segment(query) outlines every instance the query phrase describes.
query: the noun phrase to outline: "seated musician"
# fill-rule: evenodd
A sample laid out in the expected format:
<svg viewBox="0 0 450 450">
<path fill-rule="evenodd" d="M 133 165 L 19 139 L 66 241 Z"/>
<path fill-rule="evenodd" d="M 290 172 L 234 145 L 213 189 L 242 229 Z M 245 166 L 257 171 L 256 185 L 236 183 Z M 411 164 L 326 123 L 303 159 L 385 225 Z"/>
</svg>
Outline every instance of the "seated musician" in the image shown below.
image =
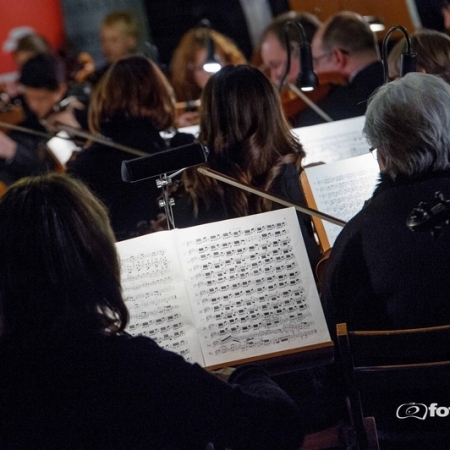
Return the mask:
<svg viewBox="0 0 450 450">
<path fill-rule="evenodd" d="M 233 64 L 246 64 L 246 58 L 233 41 L 226 36 L 216 31 L 203 27 L 198 27 L 191 29 L 184 34 L 173 54 L 170 65 L 170 82 L 175 92 L 176 102 L 194 102 L 200 99 L 201 93 L 211 74 L 205 71 L 203 67 L 207 57 L 207 39 L 213 39 L 216 55 L 222 65 Z M 177 118 L 177 126 L 182 127 L 198 124 L 199 119 L 199 115 L 198 111 L 186 111 Z"/>
<path fill-rule="evenodd" d="M 302 170 L 301 164 L 305 153 L 301 145 L 293 136 L 282 112 L 279 96 L 274 87 L 263 73 L 257 69 L 247 65 L 234 66 L 230 65 L 224 67 L 210 78 L 204 89 L 201 99 L 202 106 L 199 141 L 209 149 L 208 163 L 209 167 L 241 181 L 298 203 L 306 204 L 299 180 L 299 176 Z M 179 227 L 189 226 L 262 212 L 280 207 L 267 200 L 198 173 L 194 168 L 183 173 L 184 196 L 176 201 L 174 209 L 175 225 Z M 299 221 L 311 263 L 315 267 L 320 253 L 312 230 L 310 217 L 299 213 Z"/>
<path fill-rule="evenodd" d="M 175 116 L 172 91 L 168 81 L 156 64 L 144 57 L 132 56 L 116 61 L 101 79 L 92 92 L 89 109 L 89 131 L 95 135 L 101 135 L 113 142 L 149 154 L 171 148 L 193 143 L 194 135 L 176 132 L 167 143 L 159 133 L 173 128 Z M 95 193 L 108 207 L 112 224 L 117 240 L 122 240 L 140 233 L 138 224 L 156 218 L 158 211 L 157 197 L 160 193 L 153 178 L 132 184 L 122 181 L 121 172 L 122 161 L 137 158 L 137 156 L 103 143 L 94 142 L 77 155 L 76 159 L 68 165 L 68 172 L 85 181 Z"/>
<path fill-rule="evenodd" d="M 444 227 L 439 238 L 432 237 L 431 231 L 414 232 L 406 226 L 407 217 L 423 201 L 431 207 L 436 203 L 435 193 L 441 191 L 447 198 L 450 194 L 450 86 L 437 76 L 419 73 L 412 73 L 381 87 L 369 102 L 364 131 L 371 146 L 375 149 L 380 168 L 380 182 L 368 204 L 345 226 L 337 238 L 331 253 L 323 285 L 322 300 L 331 332 L 335 330 L 335 323 L 347 322 L 350 330 L 392 329 L 415 328 L 450 324 L 450 304 L 448 300 L 450 289 L 450 252 L 450 230 Z M 437 427 L 439 431 L 449 428 L 441 421 L 429 421 L 425 424 L 418 421 L 399 421 L 395 416 L 396 408 L 405 401 L 377 397 L 375 404 L 376 408 L 392 408 L 376 417 L 377 425 L 395 428 L 402 426 L 411 427 L 413 432 L 417 427 Z M 425 397 L 427 401 L 448 405 L 450 400 L 448 393 L 439 392 Z M 404 448 L 448 448 L 435 446 L 428 442 L 421 446 L 411 442 Z M 406 400 L 420 402 L 422 397 L 413 395 Z"/>
<path fill-rule="evenodd" d="M 83 105 L 77 104 L 63 112 L 54 113 L 54 107 L 67 95 L 67 86 L 65 80 L 65 72 L 63 62 L 52 54 L 40 54 L 27 60 L 21 70 L 19 80 L 22 92 L 21 99 L 21 106 L 24 111 L 24 120 L 17 124 L 23 127 L 36 132 L 45 133 L 49 131 L 50 124 L 56 121 L 79 128 L 84 116 Z M 44 172 L 52 168 L 43 154 L 41 147 L 47 138 L 13 130 L 7 135 L 0 131 L 0 180 L 8 185 L 22 177 Z"/>
<path fill-rule="evenodd" d="M 136 55 L 137 53 L 140 32 L 138 20 L 135 16 L 127 11 L 116 10 L 110 13 L 104 17 L 101 23 L 99 32 L 100 38 L 101 48 L 104 58 L 104 64 L 97 68 L 90 74 L 86 75 L 85 82 L 92 86 L 94 86 L 106 72 L 112 63 L 124 57 Z"/>
<path fill-rule="evenodd" d="M 383 66 L 380 59 L 378 46 L 375 35 L 370 28 L 369 24 L 360 15 L 350 12 L 341 12 L 329 18 L 318 30 L 314 36 L 312 43 L 312 50 L 314 69 L 318 74 L 330 72 L 336 72 L 348 78 L 348 85 L 336 85 L 324 98 L 317 102 L 317 106 L 334 120 L 339 120 L 364 115 L 369 97 L 377 87 L 383 84 L 384 80 Z M 309 107 L 300 114 L 294 125 L 298 127 L 323 123 L 324 119 Z"/>
<path fill-rule="evenodd" d="M 433 30 L 422 29 L 414 33 L 411 37 L 411 45 L 412 49 L 417 56 L 417 71 L 440 76 L 448 83 L 450 83 L 450 37 L 446 34 Z M 402 38 L 397 42 L 389 53 L 388 61 L 389 69 L 389 76 L 392 81 L 400 76 L 400 70 L 401 54 L 405 52 L 406 46 L 406 39 Z"/>
<path fill-rule="evenodd" d="M 313 36 L 319 27 L 320 23 L 316 16 L 305 12 L 290 11 L 276 17 L 266 28 L 263 32 L 260 45 L 260 54 L 263 64 L 263 71 L 268 70 L 268 74 L 270 79 L 277 88 L 282 88 L 281 84 L 286 70 L 287 58 L 287 53 L 285 35 L 285 27 L 287 22 L 292 21 L 297 21 L 302 25 L 305 31 L 307 42 L 311 43 Z M 289 73 L 286 76 L 285 83 L 291 83 L 295 84 L 300 70 L 300 64 L 298 43 L 299 41 L 297 35 L 298 31 L 294 26 L 292 30 L 289 27 L 288 35 L 290 39 L 291 47 L 291 64 Z"/>
<path fill-rule="evenodd" d="M 295 450 L 300 447 L 303 433 L 301 411 L 284 391 L 259 366 L 249 365 L 237 368 L 226 382 L 180 356 L 160 347 L 149 337 L 132 337 L 125 332 L 129 316 L 121 291 L 118 258 L 106 209 L 82 183 L 62 174 L 50 174 L 20 180 L 0 199 L 0 311 L 0 449 L 204 449 Z"/>
</svg>

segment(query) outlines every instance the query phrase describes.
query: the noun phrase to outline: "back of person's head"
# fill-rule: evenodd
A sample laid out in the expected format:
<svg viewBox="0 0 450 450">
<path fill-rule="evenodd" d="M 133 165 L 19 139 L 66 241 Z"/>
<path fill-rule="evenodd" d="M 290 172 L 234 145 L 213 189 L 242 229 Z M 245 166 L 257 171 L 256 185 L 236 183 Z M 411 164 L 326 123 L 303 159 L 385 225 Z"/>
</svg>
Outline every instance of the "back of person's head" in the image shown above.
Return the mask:
<svg viewBox="0 0 450 450">
<path fill-rule="evenodd" d="M 113 235 L 105 207 L 81 182 L 60 174 L 49 174 L 37 177 L 24 178 L 12 185 L 0 200 L 0 246 L 2 257 L 0 261 L 0 336 L 11 336 L 30 346 L 41 339 L 60 338 L 75 335 L 118 332 L 123 330 L 128 320 L 128 313 L 121 295 L 119 264 Z"/>
<path fill-rule="evenodd" d="M 253 173 L 255 177 L 265 174 L 268 169 L 279 156 L 293 152 L 293 148 L 301 149 L 296 144 L 282 110 L 278 93 L 264 74 L 257 69 L 247 65 L 230 66 L 224 67 L 210 78 L 202 94 L 201 101 L 202 106 L 200 132 L 199 138 L 210 150 L 212 160 L 216 157 L 236 163 L 245 170 Z"/>
<path fill-rule="evenodd" d="M 265 29 L 262 34 L 261 41 L 262 42 L 266 39 L 268 35 L 274 35 L 278 40 L 283 49 L 286 50 L 285 28 L 287 22 L 292 21 L 298 22 L 302 25 L 305 32 L 306 39 L 308 43 L 311 43 L 313 37 L 320 25 L 319 19 L 314 15 L 307 12 L 289 11 L 277 16 Z M 293 42 L 298 43 L 299 41 L 298 33 L 300 32 L 294 24 L 290 26 L 294 29 L 289 29 L 288 35 L 291 43 Z"/>
<path fill-rule="evenodd" d="M 209 166 L 241 181 L 268 190 L 281 171 L 284 164 L 292 163 L 299 167 L 304 153 L 302 146 L 294 137 L 282 111 L 278 93 L 265 75 L 256 68 L 246 65 L 230 65 L 224 67 L 210 78 L 202 94 L 201 101 L 201 119 L 199 141 L 207 146 L 210 151 L 208 162 Z M 200 202 L 209 207 L 217 200 L 218 195 L 224 203 L 231 217 L 236 217 L 255 212 L 267 211 L 271 206 L 271 202 L 257 197 L 251 197 L 242 190 L 221 185 L 214 180 L 200 176 L 194 171 L 189 171 L 182 175 L 185 187 L 192 196 L 196 212 Z"/>
<path fill-rule="evenodd" d="M 65 69 L 63 61 L 59 58 L 51 54 L 43 53 L 35 56 L 27 60 L 21 69 L 19 81 L 23 86 L 38 89 L 45 89 L 49 91 L 56 91 L 60 88 L 61 84 L 65 83 Z"/>
<path fill-rule="evenodd" d="M 326 21 L 323 26 L 322 47 L 324 51 L 329 51 L 334 48 L 338 48 L 353 56 L 366 55 L 379 56 L 379 50 L 375 35 L 371 29 L 369 24 L 361 15 L 348 11 L 343 11 L 333 16 Z"/>
<path fill-rule="evenodd" d="M 182 37 L 178 45 L 173 54 L 170 67 L 171 83 L 174 89 L 177 100 L 180 101 L 197 100 L 200 96 L 202 89 L 195 80 L 195 71 L 201 71 L 202 67 L 203 61 L 198 61 L 198 55 L 201 50 L 206 51 L 207 44 L 207 40 L 210 39 L 214 42 L 215 52 L 223 65 L 234 64 L 232 65 L 243 64 L 247 62 L 243 53 L 231 39 L 215 30 L 204 27 L 196 27 L 186 32 Z"/>
<path fill-rule="evenodd" d="M 173 126 L 175 114 L 174 109 L 174 100 L 171 86 L 162 72 L 154 62 L 142 56 L 132 56 L 115 61 L 102 77 L 92 92 L 89 109 L 89 126 L 92 132 L 100 132 L 103 124 L 117 116 L 121 116 L 125 118 L 137 117 L 150 118 L 156 128 L 161 131 Z"/>
<path fill-rule="evenodd" d="M 412 49 L 417 55 L 417 70 L 442 77 L 448 83 L 450 83 L 450 37 L 443 33 L 433 30 L 424 29 L 418 31 L 411 36 L 411 45 Z M 401 54 L 406 51 L 406 39 L 402 38 L 395 45 L 389 53 L 388 63 L 389 65 L 389 75 L 392 80 L 400 76 L 400 70 Z"/>
<path fill-rule="evenodd" d="M 442 79 L 434 75 L 419 73 L 410 73 L 397 80 L 388 83 L 379 88 L 371 98 L 366 113 L 366 122 L 364 131 L 371 145 L 376 148 L 379 154 L 384 161 L 385 171 L 394 179 L 399 173 L 408 176 L 413 176 L 428 172 L 443 171 L 450 169 L 450 86 Z"/>
<path fill-rule="evenodd" d="M 21 67 L 29 59 L 40 54 L 47 54 L 51 53 L 51 47 L 49 43 L 45 37 L 41 35 L 34 33 L 30 33 L 20 38 L 17 42 L 16 48 L 13 52 L 14 57 L 18 66 Z"/>
</svg>

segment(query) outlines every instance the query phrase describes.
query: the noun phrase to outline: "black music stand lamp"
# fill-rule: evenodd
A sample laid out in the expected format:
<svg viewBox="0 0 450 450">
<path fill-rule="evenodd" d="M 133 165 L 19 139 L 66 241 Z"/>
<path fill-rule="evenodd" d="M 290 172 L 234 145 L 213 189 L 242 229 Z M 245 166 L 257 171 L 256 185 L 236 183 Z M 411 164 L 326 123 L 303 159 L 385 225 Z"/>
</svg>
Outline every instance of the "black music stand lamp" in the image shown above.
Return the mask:
<svg viewBox="0 0 450 450">
<path fill-rule="evenodd" d="M 384 73 L 385 83 L 389 82 L 388 50 L 388 43 L 390 36 L 393 32 L 397 30 L 401 31 L 404 35 L 406 40 L 407 47 L 405 52 L 401 54 L 400 77 L 403 77 L 406 73 L 413 72 L 417 72 L 417 54 L 412 51 L 412 46 L 410 37 L 407 30 L 403 25 L 397 25 L 390 28 L 384 38 L 382 44 L 382 58 L 384 69 Z"/>
<path fill-rule="evenodd" d="M 123 181 L 133 183 L 152 178 L 157 178 L 155 181 L 158 188 L 162 190 L 162 197 L 158 203 L 160 208 L 164 208 L 167 220 L 168 229 L 175 229 L 175 224 L 172 206 L 176 203 L 170 196 L 168 187 L 172 184 L 172 179 L 188 168 L 197 166 L 206 162 L 209 152 L 207 148 L 198 143 L 194 143 L 159 152 L 151 155 L 122 162 L 121 173 Z"/>
</svg>

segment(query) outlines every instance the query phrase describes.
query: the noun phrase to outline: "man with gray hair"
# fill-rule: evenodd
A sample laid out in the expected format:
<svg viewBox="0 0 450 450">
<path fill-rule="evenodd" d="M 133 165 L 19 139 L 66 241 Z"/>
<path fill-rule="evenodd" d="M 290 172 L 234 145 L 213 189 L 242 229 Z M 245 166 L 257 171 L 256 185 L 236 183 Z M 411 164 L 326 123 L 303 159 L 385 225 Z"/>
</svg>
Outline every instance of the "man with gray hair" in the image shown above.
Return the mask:
<svg viewBox="0 0 450 450">
<path fill-rule="evenodd" d="M 384 83 L 383 67 L 380 58 L 377 40 L 367 21 L 361 15 L 348 11 L 343 11 L 329 18 L 316 32 L 312 41 L 312 51 L 314 68 L 317 73 L 336 73 L 341 75 L 349 81 L 346 85 L 336 85 L 324 99 L 317 103 L 319 107 L 334 120 L 339 120 L 364 115 L 368 99 L 375 89 Z M 310 108 L 299 117 L 296 127 L 321 123 L 325 120 Z"/>
</svg>

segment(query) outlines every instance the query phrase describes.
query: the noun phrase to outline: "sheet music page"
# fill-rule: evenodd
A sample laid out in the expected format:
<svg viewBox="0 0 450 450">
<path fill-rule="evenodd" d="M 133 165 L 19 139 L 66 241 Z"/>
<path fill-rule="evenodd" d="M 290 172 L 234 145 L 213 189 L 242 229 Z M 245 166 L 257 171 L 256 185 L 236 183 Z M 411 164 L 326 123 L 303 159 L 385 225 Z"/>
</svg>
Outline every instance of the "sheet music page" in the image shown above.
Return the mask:
<svg viewBox="0 0 450 450">
<path fill-rule="evenodd" d="M 368 153 L 370 147 L 362 132 L 365 121 L 365 115 L 359 117 L 294 129 L 293 132 L 305 149 L 306 155 L 303 161 L 303 166 L 313 163 L 320 162 L 328 163 Z"/>
<path fill-rule="evenodd" d="M 177 231 L 179 254 L 200 340 L 206 367 L 241 359 L 331 341 L 294 208 L 286 208 L 276 211 L 203 225 Z"/>
<path fill-rule="evenodd" d="M 130 313 L 130 322 L 126 331 L 135 336 L 140 335 L 149 336 L 165 349 L 174 351 L 182 355 L 186 360 L 204 365 L 202 354 L 186 292 L 182 271 L 179 262 L 173 234 L 175 230 L 171 230 L 146 235 L 116 243 L 121 263 L 121 278 L 124 297 Z"/>
<path fill-rule="evenodd" d="M 365 201 L 371 198 L 379 177 L 379 164 L 368 151 L 363 155 L 336 162 L 314 166 L 305 169 L 318 210 L 347 222 L 362 209 Z M 323 224 L 329 241 L 332 246 L 342 227 L 323 220 Z"/>
</svg>

